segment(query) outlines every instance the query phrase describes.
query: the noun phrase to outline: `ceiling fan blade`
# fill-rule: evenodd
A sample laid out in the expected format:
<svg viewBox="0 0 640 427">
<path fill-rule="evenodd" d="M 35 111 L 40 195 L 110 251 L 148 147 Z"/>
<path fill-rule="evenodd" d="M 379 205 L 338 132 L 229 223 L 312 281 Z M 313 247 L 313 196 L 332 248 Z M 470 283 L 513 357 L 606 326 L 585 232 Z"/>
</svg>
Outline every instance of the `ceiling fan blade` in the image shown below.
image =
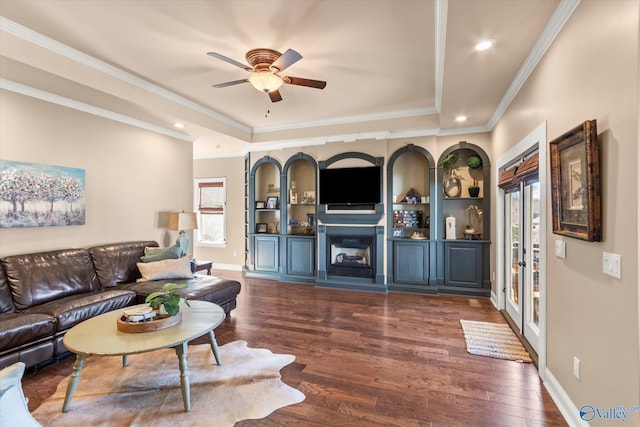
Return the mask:
<svg viewBox="0 0 640 427">
<path fill-rule="evenodd" d="M 286 76 L 282 78 L 284 82 L 290 84 L 303 86 L 320 89 L 324 89 L 326 86 L 326 81 L 322 81 L 302 78 L 296 77 Z"/>
<path fill-rule="evenodd" d="M 292 49 L 288 49 L 285 53 L 281 55 L 278 59 L 271 64 L 270 68 L 277 68 L 276 72 L 280 72 L 284 70 L 296 62 L 302 59 L 302 55 Z"/>
<path fill-rule="evenodd" d="M 278 102 L 283 100 L 283 99 L 279 91 L 276 88 L 276 90 L 269 92 L 268 93 L 269 96 L 271 100 L 271 102 Z"/>
<path fill-rule="evenodd" d="M 239 62 L 220 54 L 215 52 L 209 52 L 206 54 L 212 57 L 217 58 L 231 64 L 243 69 L 247 71 L 253 71 L 253 68 L 252 68 L 248 65 Z"/>
<path fill-rule="evenodd" d="M 212 86 L 212 87 L 217 88 L 222 88 L 235 85 L 244 83 L 248 82 L 248 79 L 240 79 L 242 80 L 238 80 L 221 83 L 213 85 Z"/>
</svg>

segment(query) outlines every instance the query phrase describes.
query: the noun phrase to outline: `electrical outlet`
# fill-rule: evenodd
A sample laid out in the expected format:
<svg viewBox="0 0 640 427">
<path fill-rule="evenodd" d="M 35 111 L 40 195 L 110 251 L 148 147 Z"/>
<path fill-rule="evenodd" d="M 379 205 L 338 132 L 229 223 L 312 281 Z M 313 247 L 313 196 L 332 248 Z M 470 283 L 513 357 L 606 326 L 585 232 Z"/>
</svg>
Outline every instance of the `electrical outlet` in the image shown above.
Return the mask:
<svg viewBox="0 0 640 427">
<path fill-rule="evenodd" d="M 237 255 L 237 251 L 233 251 L 233 257 L 236 257 Z"/>
<path fill-rule="evenodd" d="M 566 243 L 562 240 L 556 240 L 555 243 L 555 253 L 556 257 L 563 259 L 567 258 L 566 257 Z"/>
<path fill-rule="evenodd" d="M 617 278 L 621 278 L 621 255 L 607 252 L 603 252 L 603 273 L 611 276 Z"/>
<path fill-rule="evenodd" d="M 575 379 L 580 379 L 580 360 L 576 357 L 574 355 L 573 362 L 573 375 L 577 378 Z"/>
</svg>

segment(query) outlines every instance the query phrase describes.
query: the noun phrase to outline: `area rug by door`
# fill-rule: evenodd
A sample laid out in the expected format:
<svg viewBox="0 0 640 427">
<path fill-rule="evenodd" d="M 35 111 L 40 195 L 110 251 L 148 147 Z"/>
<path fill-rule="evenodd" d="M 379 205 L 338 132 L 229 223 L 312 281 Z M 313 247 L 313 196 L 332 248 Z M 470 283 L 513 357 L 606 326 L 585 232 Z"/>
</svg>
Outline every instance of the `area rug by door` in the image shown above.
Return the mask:
<svg viewBox="0 0 640 427">
<path fill-rule="evenodd" d="M 468 352 L 472 354 L 529 363 L 532 361 L 529 355 L 508 325 L 476 321 L 460 320 L 465 338 Z"/>
<path fill-rule="evenodd" d="M 82 370 L 79 385 L 67 413 L 60 412 L 69 378 L 64 379 L 59 385 L 55 393 L 33 412 L 33 416 L 44 426 L 96 425 L 103 426 L 231 426 L 241 419 L 262 419 L 279 408 L 301 402 L 305 399 L 304 394 L 282 382 L 279 370 L 296 360 L 294 355 L 274 354 L 270 350 L 248 348 L 246 341 L 236 341 L 220 347 L 221 366 L 217 366 L 209 344 L 189 345 L 187 357 L 191 392 L 191 412 L 184 412 L 177 356 L 174 350 L 168 349 L 142 354 L 130 355 L 128 367 L 122 367 L 122 357 L 88 357 Z"/>
</svg>

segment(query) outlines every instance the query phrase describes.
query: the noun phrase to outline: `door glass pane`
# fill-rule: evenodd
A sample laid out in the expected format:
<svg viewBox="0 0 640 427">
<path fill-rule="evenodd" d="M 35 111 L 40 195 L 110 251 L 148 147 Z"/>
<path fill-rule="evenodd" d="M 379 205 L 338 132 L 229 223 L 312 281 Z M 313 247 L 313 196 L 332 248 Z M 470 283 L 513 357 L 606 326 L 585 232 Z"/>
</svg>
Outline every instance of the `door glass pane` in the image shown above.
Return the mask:
<svg viewBox="0 0 640 427">
<path fill-rule="evenodd" d="M 508 208 L 509 228 L 508 232 L 510 237 L 511 269 L 509 288 L 509 298 L 514 304 L 518 305 L 519 301 L 519 257 L 520 227 L 520 191 L 509 193 L 509 203 Z"/>
<path fill-rule="evenodd" d="M 530 318 L 529 321 L 539 327 L 539 279 L 540 257 L 539 251 L 540 233 L 540 184 L 537 182 L 531 184 L 529 193 L 530 197 L 530 201 L 529 236 L 530 234 L 528 253 L 532 255 L 528 265 L 532 265 L 528 270 L 530 287 L 529 288 L 531 293 L 528 298 Z"/>
</svg>

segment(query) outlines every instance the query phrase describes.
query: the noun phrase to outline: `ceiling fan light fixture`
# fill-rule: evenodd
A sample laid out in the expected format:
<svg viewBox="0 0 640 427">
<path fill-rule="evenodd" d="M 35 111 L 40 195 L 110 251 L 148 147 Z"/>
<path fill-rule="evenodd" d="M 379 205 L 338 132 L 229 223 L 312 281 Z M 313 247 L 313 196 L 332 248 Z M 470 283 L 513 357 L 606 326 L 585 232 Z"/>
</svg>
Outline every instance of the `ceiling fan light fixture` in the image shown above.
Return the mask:
<svg viewBox="0 0 640 427">
<path fill-rule="evenodd" d="M 262 92 L 271 92 L 276 90 L 280 88 L 284 83 L 281 77 L 271 72 L 267 71 L 259 71 L 251 74 L 248 79 L 252 86 L 258 90 Z"/>
</svg>

